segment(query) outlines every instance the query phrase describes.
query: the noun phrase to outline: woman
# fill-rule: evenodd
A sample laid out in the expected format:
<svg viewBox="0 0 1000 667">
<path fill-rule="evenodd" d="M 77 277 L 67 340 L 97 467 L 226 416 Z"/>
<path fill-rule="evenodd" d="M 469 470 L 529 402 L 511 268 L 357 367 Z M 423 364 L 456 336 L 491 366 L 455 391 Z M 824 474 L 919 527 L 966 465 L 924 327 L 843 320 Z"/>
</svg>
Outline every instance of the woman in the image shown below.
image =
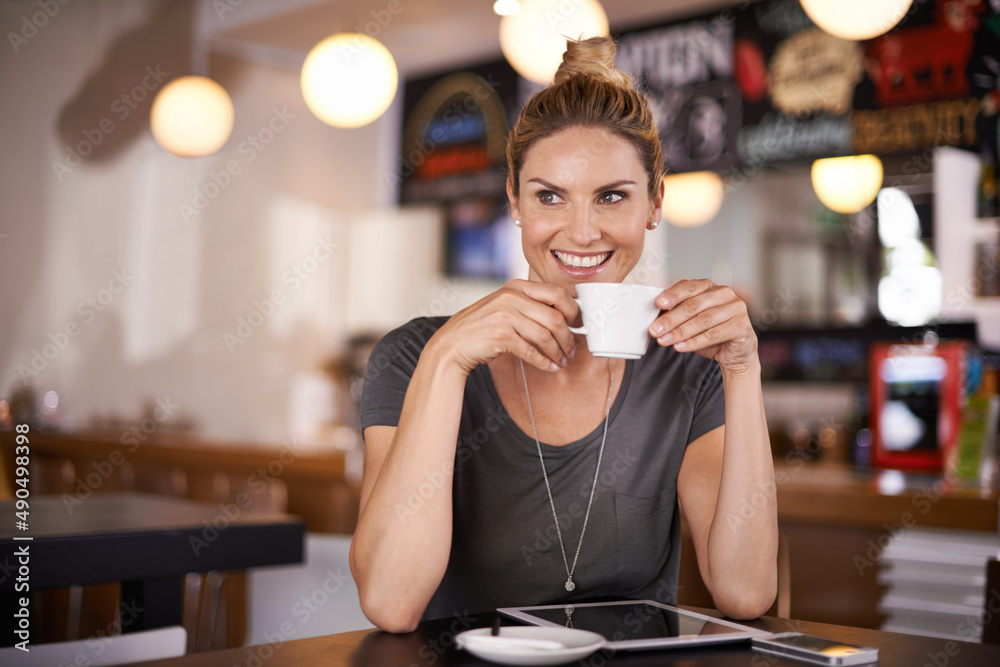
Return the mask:
<svg viewBox="0 0 1000 667">
<path fill-rule="evenodd" d="M 613 64 L 614 44 L 608 37 L 570 43 L 553 84 L 530 99 L 511 134 L 508 146 L 508 197 L 530 269 L 528 280 L 515 280 L 451 318 L 420 318 L 386 336 L 370 357 L 361 412 L 367 453 L 359 519 L 350 559 L 365 614 L 377 626 L 396 633 L 412 630 L 420 620 L 512 606 L 602 598 L 648 598 L 675 603 L 680 546 L 678 504 L 689 522 L 702 576 L 720 612 L 743 620 L 761 615 L 775 597 L 777 536 L 773 470 L 762 402 L 756 339 L 743 302 L 729 289 L 704 280 L 684 280 L 663 291 L 656 301 L 663 311 L 649 329 L 655 341 L 640 361 L 614 361 L 591 356 L 584 339 L 568 329 L 579 317 L 574 285 L 585 281 L 622 282 L 640 259 L 645 231 L 659 224 L 663 192 L 661 147 L 648 101 Z"/>
</svg>

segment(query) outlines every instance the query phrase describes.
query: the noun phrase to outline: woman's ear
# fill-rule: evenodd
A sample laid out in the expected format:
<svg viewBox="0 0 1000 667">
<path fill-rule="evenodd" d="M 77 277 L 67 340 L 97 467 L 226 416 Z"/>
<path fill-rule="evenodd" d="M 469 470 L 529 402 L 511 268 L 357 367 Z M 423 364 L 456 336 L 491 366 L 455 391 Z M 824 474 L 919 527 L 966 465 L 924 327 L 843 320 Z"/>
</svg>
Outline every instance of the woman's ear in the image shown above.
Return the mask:
<svg viewBox="0 0 1000 667">
<path fill-rule="evenodd" d="M 665 185 L 661 176 L 660 182 L 655 195 L 651 201 L 651 205 L 650 218 L 647 224 L 647 229 L 655 229 L 660 223 L 662 219 L 662 207 L 665 190 Z"/>
<path fill-rule="evenodd" d="M 518 199 L 514 194 L 512 181 L 509 178 L 506 183 L 506 191 L 510 208 L 511 219 L 518 225 L 520 220 L 520 215 L 518 203 Z"/>
</svg>

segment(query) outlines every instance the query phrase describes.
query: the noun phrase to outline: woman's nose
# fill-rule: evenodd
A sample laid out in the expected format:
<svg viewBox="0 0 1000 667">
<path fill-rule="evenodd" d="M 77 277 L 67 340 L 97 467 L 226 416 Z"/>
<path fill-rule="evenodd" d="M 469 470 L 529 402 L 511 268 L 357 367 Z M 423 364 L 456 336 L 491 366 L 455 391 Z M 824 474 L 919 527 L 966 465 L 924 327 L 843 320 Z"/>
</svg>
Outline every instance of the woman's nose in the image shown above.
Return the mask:
<svg viewBox="0 0 1000 667">
<path fill-rule="evenodd" d="M 572 241 L 582 247 L 587 245 L 600 239 L 601 233 L 592 211 L 587 207 L 575 208 L 568 223 L 567 235 Z"/>
</svg>

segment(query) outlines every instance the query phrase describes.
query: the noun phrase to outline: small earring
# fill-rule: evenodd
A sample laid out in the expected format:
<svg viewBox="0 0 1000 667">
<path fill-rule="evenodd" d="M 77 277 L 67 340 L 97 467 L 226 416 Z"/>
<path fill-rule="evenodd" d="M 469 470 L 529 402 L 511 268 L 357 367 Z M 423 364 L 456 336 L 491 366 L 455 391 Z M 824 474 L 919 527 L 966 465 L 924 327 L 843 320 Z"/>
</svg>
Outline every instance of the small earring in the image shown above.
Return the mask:
<svg viewBox="0 0 1000 667">
<path fill-rule="evenodd" d="M 649 230 L 653 230 L 658 226 L 659 222 L 660 221 L 652 221 L 649 226 Z"/>
<path fill-rule="evenodd" d="M 521 223 L 520 219 L 514 219 L 513 222 L 515 226 L 516 227 L 520 228 L 521 227 Z"/>
</svg>

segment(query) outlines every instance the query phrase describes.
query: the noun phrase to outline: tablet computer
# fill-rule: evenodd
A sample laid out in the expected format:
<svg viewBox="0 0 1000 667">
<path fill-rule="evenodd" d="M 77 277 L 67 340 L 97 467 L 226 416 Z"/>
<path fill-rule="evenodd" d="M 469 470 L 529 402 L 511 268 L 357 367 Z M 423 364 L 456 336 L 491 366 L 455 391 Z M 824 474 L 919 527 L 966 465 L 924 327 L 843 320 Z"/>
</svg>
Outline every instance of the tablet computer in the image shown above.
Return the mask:
<svg viewBox="0 0 1000 667">
<path fill-rule="evenodd" d="M 769 636 L 770 632 L 752 628 L 730 621 L 712 617 L 649 600 L 621 601 L 501 608 L 497 612 L 511 618 L 533 625 L 553 627 L 570 627 L 596 632 L 604 637 L 608 646 L 617 650 L 680 647 L 731 642 L 748 642 L 754 637 Z"/>
</svg>

